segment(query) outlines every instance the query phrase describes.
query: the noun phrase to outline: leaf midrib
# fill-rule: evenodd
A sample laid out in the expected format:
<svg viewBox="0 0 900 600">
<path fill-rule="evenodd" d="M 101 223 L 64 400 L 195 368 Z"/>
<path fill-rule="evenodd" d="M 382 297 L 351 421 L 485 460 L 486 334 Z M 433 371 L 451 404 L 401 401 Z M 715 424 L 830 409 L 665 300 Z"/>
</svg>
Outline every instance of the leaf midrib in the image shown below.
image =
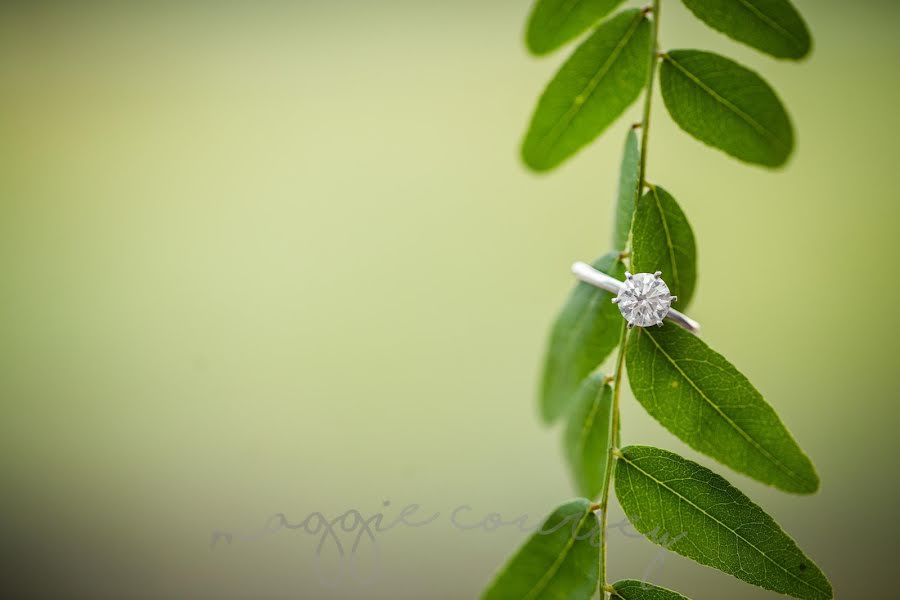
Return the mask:
<svg viewBox="0 0 900 600">
<path fill-rule="evenodd" d="M 640 183 L 639 179 L 640 169 L 640 152 L 633 127 L 628 134 L 623 154 L 623 159 L 619 175 L 619 187 L 617 191 L 616 216 L 614 238 L 620 238 L 622 226 L 627 225 L 628 229 L 625 233 L 623 243 L 615 246 L 623 245 L 623 248 L 617 248 L 622 251 L 628 242 L 628 237 L 631 232 L 631 221 L 640 197 Z M 634 175 L 634 183 L 630 192 L 631 211 L 624 210 L 622 199 L 622 193 L 625 188 L 622 184 L 623 174 L 629 158 L 629 148 L 632 141 L 631 136 L 634 136 L 635 159 L 632 171 Z"/>
<path fill-rule="evenodd" d="M 576 452 L 575 457 L 579 461 L 578 468 L 578 475 L 580 479 L 583 474 L 583 467 L 584 451 L 586 447 L 589 432 L 593 429 L 593 424 L 602 403 L 601 401 L 605 393 L 606 384 L 602 384 L 593 396 L 591 409 L 585 419 L 575 448 Z"/>
<path fill-rule="evenodd" d="M 653 337 L 650 332 L 645 329 L 641 333 L 645 333 L 657 349 L 669 362 L 687 382 L 723 419 L 728 424 L 746 440 L 761 454 L 789 476 L 793 479 L 803 484 L 809 484 L 809 481 L 785 465 L 774 455 L 763 447 L 752 437 L 719 408 L 694 382 L 680 367 L 677 363 L 662 347 Z"/>
<path fill-rule="evenodd" d="M 547 20 L 549 24 L 555 27 L 559 30 L 566 21 L 576 5 L 578 4 L 579 0 L 565 0 L 558 10 L 554 13 L 552 18 Z"/>
<path fill-rule="evenodd" d="M 676 263 L 674 246 L 668 225 L 666 215 L 659 198 L 657 189 L 654 185 L 651 189 L 660 217 L 665 235 L 667 245 L 669 252 L 669 257 L 672 269 L 672 276 L 677 286 L 677 291 L 685 295 L 681 285 L 681 282 Z"/>
<path fill-rule="evenodd" d="M 576 321 L 571 328 L 571 334 L 566 336 L 566 340 L 560 353 L 566 357 L 565 362 L 573 362 L 572 357 L 580 341 L 583 334 L 583 328 L 585 324 L 591 321 L 590 317 L 593 313 L 593 309 L 597 305 L 598 301 L 603 299 L 608 292 L 594 288 L 591 288 L 595 293 L 590 300 L 586 309 L 578 316 Z M 572 369 L 566 369 L 565 385 L 570 388 L 572 383 Z M 555 397 L 559 395 L 557 389 L 560 384 L 556 383 L 551 388 L 553 392 L 549 394 Z M 615 258 L 608 270 L 613 271 L 621 259 Z M 605 273 L 607 272 L 600 265 L 599 260 L 592 266 Z M 553 379 L 558 382 L 561 378 L 556 375 Z M 579 283 L 590 288 L 588 284 Z M 590 368 L 594 368 L 598 365 L 594 365 Z"/>
<path fill-rule="evenodd" d="M 777 135 L 766 128 L 758 122 L 751 116 L 739 108 L 726 98 L 722 96 L 712 88 L 683 66 L 672 58 L 670 54 L 665 54 L 664 59 L 668 61 L 682 73 L 691 81 L 705 92 L 716 101 L 731 111 L 762 135 L 769 138 L 782 146 L 786 147 L 789 145 Z"/>
<path fill-rule="evenodd" d="M 827 592 L 800 578 L 785 568 L 748 540 L 742 536 L 736 531 L 697 505 L 674 489 L 641 468 L 623 454 L 620 458 L 631 466 L 662 487 L 668 490 L 674 495 L 683 500 L 688 504 L 735 535 L 746 543 L 773 564 L 790 576 L 802 584 L 822 594 L 829 596 Z M 668 459 L 664 456 L 657 456 L 656 458 Z"/>
<path fill-rule="evenodd" d="M 803 43 L 790 32 L 784 28 L 780 26 L 777 22 L 748 0 L 737 0 L 752 12 L 761 20 L 770 27 L 788 38 L 795 46 L 798 51 L 802 51 L 803 47 Z"/>
<path fill-rule="evenodd" d="M 546 150 L 547 155 L 553 149 L 567 126 L 588 103 L 600 82 L 609 71 L 614 63 L 633 36 L 640 24 L 646 18 L 640 11 L 635 17 L 628 31 L 617 44 L 610 55 L 579 94 L 574 97 L 570 106 L 567 110 L 552 126 L 546 135 L 541 139 L 539 146 L 547 145 Z M 579 103 L 574 100 L 583 96 L 583 100 Z"/>
<path fill-rule="evenodd" d="M 576 526 L 574 534 L 569 537 L 561 553 L 543 576 L 529 591 L 524 597 L 524 600 L 528 600 L 536 597 L 535 594 L 540 593 L 553 577 L 559 569 L 569 552 L 574 545 L 577 535 L 588 516 L 592 514 L 590 510 L 586 510 Z"/>
<path fill-rule="evenodd" d="M 571 334 L 567 336 L 567 342 L 564 347 L 564 354 L 569 362 L 574 354 L 575 349 L 578 347 L 584 333 L 583 328 L 585 325 L 591 322 L 591 316 L 599 301 L 604 298 L 605 291 L 599 290 L 591 290 L 595 291 L 586 308 L 578 317 L 576 321 L 571 328 Z M 571 376 L 567 376 L 566 379 L 567 386 L 571 385 L 572 381 Z M 568 369 L 566 372 L 571 374 L 572 370 Z M 589 284 L 579 284 L 587 286 Z"/>
</svg>

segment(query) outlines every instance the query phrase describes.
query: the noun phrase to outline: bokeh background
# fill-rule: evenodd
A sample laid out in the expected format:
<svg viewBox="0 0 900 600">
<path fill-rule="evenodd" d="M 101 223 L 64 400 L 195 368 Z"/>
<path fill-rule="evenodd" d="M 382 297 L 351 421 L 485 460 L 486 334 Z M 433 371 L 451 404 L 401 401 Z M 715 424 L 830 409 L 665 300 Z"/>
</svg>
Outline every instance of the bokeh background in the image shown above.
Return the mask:
<svg viewBox="0 0 900 600">
<path fill-rule="evenodd" d="M 520 43 L 528 2 L 320 1 L 314 2 L 4 3 L 0 11 L 0 513 L 2 586 L 9 595 L 46 597 L 465 598 L 476 596 L 525 535 L 513 527 L 465 531 L 451 525 L 451 511 L 470 524 L 490 513 L 538 518 L 574 493 L 561 458 L 559 433 L 538 424 L 535 393 L 548 327 L 572 285 L 569 264 L 607 250 L 620 149 L 634 109 L 595 144 L 550 176 L 533 177 L 519 163 L 516 150 L 537 96 L 568 50 L 543 61 L 529 58 Z M 841 598 L 893 598 L 898 542 L 897 395 L 898 187 L 900 8 L 895 2 L 796 0 L 815 37 L 815 53 L 804 64 L 774 61 L 708 30 L 674 0 L 663 5 L 662 47 L 700 47 L 726 53 L 763 73 L 792 111 L 799 147 L 787 169 L 775 173 L 743 165 L 681 134 L 656 98 L 650 153 L 650 178 L 676 194 L 698 237 L 700 285 L 691 313 L 704 323 L 704 338 L 743 370 L 773 404 L 819 468 L 823 489 L 813 497 L 786 496 L 697 456 L 642 412 L 630 396 L 624 400 L 624 440 L 668 447 L 716 468 L 772 513 L 827 572 Z M 610 540 L 612 577 L 647 577 L 696 598 L 766 598 L 772 595 L 615 531 Z M 415 519 L 441 512 L 433 524 L 381 532 L 378 571 L 370 544 L 362 543 L 355 573 L 327 539 L 317 560 L 319 537 L 284 531 L 248 539 L 276 512 L 297 523 L 315 510 L 332 518 L 349 509 L 393 519 L 411 502 L 422 506 Z M 235 533 L 232 544 L 209 545 L 216 530 Z"/>
</svg>

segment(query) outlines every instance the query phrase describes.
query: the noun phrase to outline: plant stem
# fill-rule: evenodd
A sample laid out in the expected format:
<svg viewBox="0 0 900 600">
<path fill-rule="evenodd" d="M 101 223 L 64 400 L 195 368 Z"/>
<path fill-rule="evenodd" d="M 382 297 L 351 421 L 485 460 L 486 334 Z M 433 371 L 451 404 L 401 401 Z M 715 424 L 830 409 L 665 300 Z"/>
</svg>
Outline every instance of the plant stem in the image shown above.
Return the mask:
<svg viewBox="0 0 900 600">
<path fill-rule="evenodd" d="M 646 180 L 647 150 L 653 89 L 659 50 L 658 45 L 658 40 L 660 17 L 660 0 L 653 0 L 652 11 L 652 22 L 651 45 L 648 60 L 648 70 L 641 131 L 642 136 L 640 152 L 641 152 L 639 175 L 639 182 L 638 195 L 642 193 Z"/>
<path fill-rule="evenodd" d="M 619 409 L 625 352 L 628 333 L 627 324 L 623 322 L 617 354 L 612 395 L 612 412 L 607 453 L 607 465 L 600 503 L 601 509 L 600 519 L 601 535 L 601 558 L 599 572 L 601 600 L 605 600 L 610 587 L 606 574 L 608 508 L 611 480 L 615 467 L 615 458 L 620 446 L 619 431 L 620 411 Z M 637 194 L 639 199 L 646 184 L 647 151 L 654 79 L 659 50 L 658 41 L 660 14 L 660 0 L 653 0 L 652 11 L 652 31 L 651 46 L 648 59 L 649 64 L 641 127 L 641 136 L 639 179 Z M 632 235 L 628 235 L 628 245 L 621 257 L 626 266 L 630 268 L 631 258 L 630 245 Z M 634 218 L 632 214 L 632 227 Z"/>
<path fill-rule="evenodd" d="M 614 375 L 612 402 L 612 417 L 610 422 L 609 441 L 607 448 L 607 461 L 604 484 L 602 488 L 600 504 L 601 508 L 600 518 L 601 542 L 601 557 L 599 573 L 599 578 L 601 586 L 601 599 L 607 598 L 605 589 L 608 584 L 606 577 L 607 533 L 609 493 L 611 485 L 611 476 L 615 466 L 613 450 L 618 448 L 619 416 L 619 401 L 624 360 L 624 350 L 627 337 L 627 323 L 623 322 Z"/>
</svg>

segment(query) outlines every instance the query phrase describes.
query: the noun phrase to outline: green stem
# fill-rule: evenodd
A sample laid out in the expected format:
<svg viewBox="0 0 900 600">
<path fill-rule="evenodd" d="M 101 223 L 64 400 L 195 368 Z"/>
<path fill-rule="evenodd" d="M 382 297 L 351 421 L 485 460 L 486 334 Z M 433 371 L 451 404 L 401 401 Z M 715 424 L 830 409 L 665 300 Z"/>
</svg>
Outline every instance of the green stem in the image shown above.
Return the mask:
<svg viewBox="0 0 900 600">
<path fill-rule="evenodd" d="M 619 401 L 621 389 L 621 383 L 624 361 L 624 349 L 627 336 L 627 323 L 623 321 L 618 353 L 615 367 L 612 400 L 612 415 L 608 439 L 606 472 L 600 500 L 601 556 L 599 575 L 601 587 L 601 599 L 606 598 L 606 588 L 608 584 L 606 576 L 607 534 L 608 512 L 609 493 L 611 485 L 611 475 L 615 466 L 615 459 L 614 450 L 618 449 L 619 413 Z"/>
<path fill-rule="evenodd" d="M 638 195 L 642 193 L 646 180 L 647 150 L 653 89 L 659 50 L 658 45 L 658 40 L 660 17 L 660 0 L 653 0 L 652 11 L 653 16 L 651 46 L 648 61 L 649 62 L 645 97 L 644 102 L 642 124 L 641 157 L 640 162 Z"/>
<path fill-rule="evenodd" d="M 600 501 L 601 555 L 599 574 L 601 600 L 605 600 L 610 587 L 606 574 L 608 508 L 611 480 L 615 467 L 615 457 L 620 446 L 619 431 L 620 411 L 619 409 L 625 352 L 628 334 L 627 324 L 623 323 L 617 354 L 612 395 L 612 416 L 610 426 L 606 473 Z M 658 57 L 658 40 L 660 16 L 660 0 L 653 0 L 652 11 L 652 33 L 651 46 L 648 59 L 649 64 L 641 127 L 642 131 L 638 192 L 639 198 L 647 182 L 646 177 L 647 154 L 653 87 Z M 623 254 L 623 261 L 630 267 L 630 237 L 628 247 Z"/>
</svg>

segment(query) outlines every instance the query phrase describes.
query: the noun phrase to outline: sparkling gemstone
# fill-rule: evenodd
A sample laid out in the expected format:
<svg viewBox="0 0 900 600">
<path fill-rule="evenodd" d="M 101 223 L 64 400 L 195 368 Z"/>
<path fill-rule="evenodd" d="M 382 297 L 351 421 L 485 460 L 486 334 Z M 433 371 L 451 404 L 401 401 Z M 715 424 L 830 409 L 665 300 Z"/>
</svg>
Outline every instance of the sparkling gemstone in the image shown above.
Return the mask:
<svg viewBox="0 0 900 600">
<path fill-rule="evenodd" d="M 621 313 L 626 320 L 634 326 L 645 327 L 660 324 L 669 312 L 672 301 L 672 297 L 668 287 L 663 280 L 653 274 L 645 273 L 639 273 L 626 280 L 617 297 L 617 304 Z"/>
</svg>

